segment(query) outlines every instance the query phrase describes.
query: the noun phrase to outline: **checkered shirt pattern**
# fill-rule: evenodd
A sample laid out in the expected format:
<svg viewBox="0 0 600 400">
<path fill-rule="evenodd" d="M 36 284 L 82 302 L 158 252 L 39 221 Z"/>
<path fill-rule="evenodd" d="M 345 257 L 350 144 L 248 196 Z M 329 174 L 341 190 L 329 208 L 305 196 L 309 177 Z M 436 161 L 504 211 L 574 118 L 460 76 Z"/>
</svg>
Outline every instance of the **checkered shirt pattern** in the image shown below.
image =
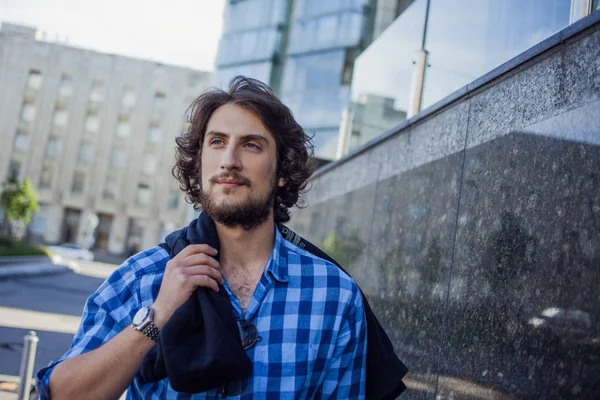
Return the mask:
<svg viewBox="0 0 600 400">
<path fill-rule="evenodd" d="M 353 280 L 336 266 L 313 255 L 284 239 L 276 228 L 276 240 L 271 256 L 243 317 L 255 325 L 262 340 L 245 351 L 253 363 L 253 371 L 240 395 L 226 397 L 232 399 L 363 399 L 365 394 L 366 348 L 366 323 L 361 293 Z M 152 305 L 157 296 L 169 255 L 163 248 L 155 247 L 129 258 L 90 297 L 85 306 L 81 323 L 69 351 L 57 362 L 38 372 L 36 386 L 42 399 L 49 399 L 49 377 L 54 367 L 63 360 L 79 355 L 97 348 L 131 325 L 133 317 L 140 307 Z M 128 390 L 126 399 L 220 399 L 222 390 L 218 388 L 199 394 L 178 393 L 171 388 L 167 379 L 154 383 L 145 382 L 138 373 Z M 225 283 L 236 317 L 242 317 L 242 310 L 239 301 Z"/>
</svg>

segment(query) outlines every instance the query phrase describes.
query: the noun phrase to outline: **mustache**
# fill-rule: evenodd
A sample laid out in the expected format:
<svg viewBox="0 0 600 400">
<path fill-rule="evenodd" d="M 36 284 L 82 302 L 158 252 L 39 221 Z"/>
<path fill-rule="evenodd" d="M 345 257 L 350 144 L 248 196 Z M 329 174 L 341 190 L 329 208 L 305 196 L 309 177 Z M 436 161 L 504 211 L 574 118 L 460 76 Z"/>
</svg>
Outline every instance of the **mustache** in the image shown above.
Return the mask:
<svg viewBox="0 0 600 400">
<path fill-rule="evenodd" d="M 240 183 L 244 185 L 251 186 L 251 181 L 246 177 L 234 171 L 232 172 L 224 172 L 220 174 L 214 176 L 209 179 L 209 180 L 212 184 L 216 184 L 218 180 L 228 178 L 233 179 L 240 182 Z"/>
</svg>

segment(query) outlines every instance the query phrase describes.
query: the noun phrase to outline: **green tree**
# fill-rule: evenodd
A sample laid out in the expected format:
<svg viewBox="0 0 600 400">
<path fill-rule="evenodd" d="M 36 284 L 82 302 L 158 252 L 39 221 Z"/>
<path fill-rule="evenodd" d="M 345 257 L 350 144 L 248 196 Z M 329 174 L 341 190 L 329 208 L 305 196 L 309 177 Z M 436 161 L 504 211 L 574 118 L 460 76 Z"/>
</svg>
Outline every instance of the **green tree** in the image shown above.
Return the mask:
<svg viewBox="0 0 600 400">
<path fill-rule="evenodd" d="M 12 177 L 2 184 L 2 193 L 0 196 L 0 206 L 2 207 L 3 215 L 2 229 L 3 233 L 9 236 L 13 236 L 13 223 L 22 223 L 26 225 L 30 223 L 34 213 L 39 210 L 38 199 L 38 194 L 28 178 L 23 183 L 19 183 L 16 177 Z"/>
</svg>

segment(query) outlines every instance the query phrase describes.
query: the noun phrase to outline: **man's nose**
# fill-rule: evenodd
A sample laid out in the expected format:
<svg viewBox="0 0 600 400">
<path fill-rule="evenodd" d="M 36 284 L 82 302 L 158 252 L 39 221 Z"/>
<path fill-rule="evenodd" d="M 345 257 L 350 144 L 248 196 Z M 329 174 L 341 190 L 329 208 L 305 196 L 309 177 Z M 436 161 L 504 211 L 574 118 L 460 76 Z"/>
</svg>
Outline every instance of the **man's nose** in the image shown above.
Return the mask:
<svg viewBox="0 0 600 400">
<path fill-rule="evenodd" d="M 235 146 L 229 146 L 222 154 L 220 168 L 227 170 L 241 170 L 241 164 L 238 151 Z"/>
</svg>

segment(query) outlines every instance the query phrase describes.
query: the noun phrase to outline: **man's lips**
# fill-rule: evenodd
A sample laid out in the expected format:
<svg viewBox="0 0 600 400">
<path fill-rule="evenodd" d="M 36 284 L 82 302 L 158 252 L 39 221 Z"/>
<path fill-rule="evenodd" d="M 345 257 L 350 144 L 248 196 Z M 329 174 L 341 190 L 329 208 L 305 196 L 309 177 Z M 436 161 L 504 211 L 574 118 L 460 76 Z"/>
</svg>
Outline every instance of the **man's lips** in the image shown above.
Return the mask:
<svg viewBox="0 0 600 400">
<path fill-rule="evenodd" d="M 221 180 L 217 180 L 217 184 L 226 188 L 233 188 L 238 187 L 244 185 L 244 183 L 238 180 L 230 179 L 219 179 Z"/>
</svg>

